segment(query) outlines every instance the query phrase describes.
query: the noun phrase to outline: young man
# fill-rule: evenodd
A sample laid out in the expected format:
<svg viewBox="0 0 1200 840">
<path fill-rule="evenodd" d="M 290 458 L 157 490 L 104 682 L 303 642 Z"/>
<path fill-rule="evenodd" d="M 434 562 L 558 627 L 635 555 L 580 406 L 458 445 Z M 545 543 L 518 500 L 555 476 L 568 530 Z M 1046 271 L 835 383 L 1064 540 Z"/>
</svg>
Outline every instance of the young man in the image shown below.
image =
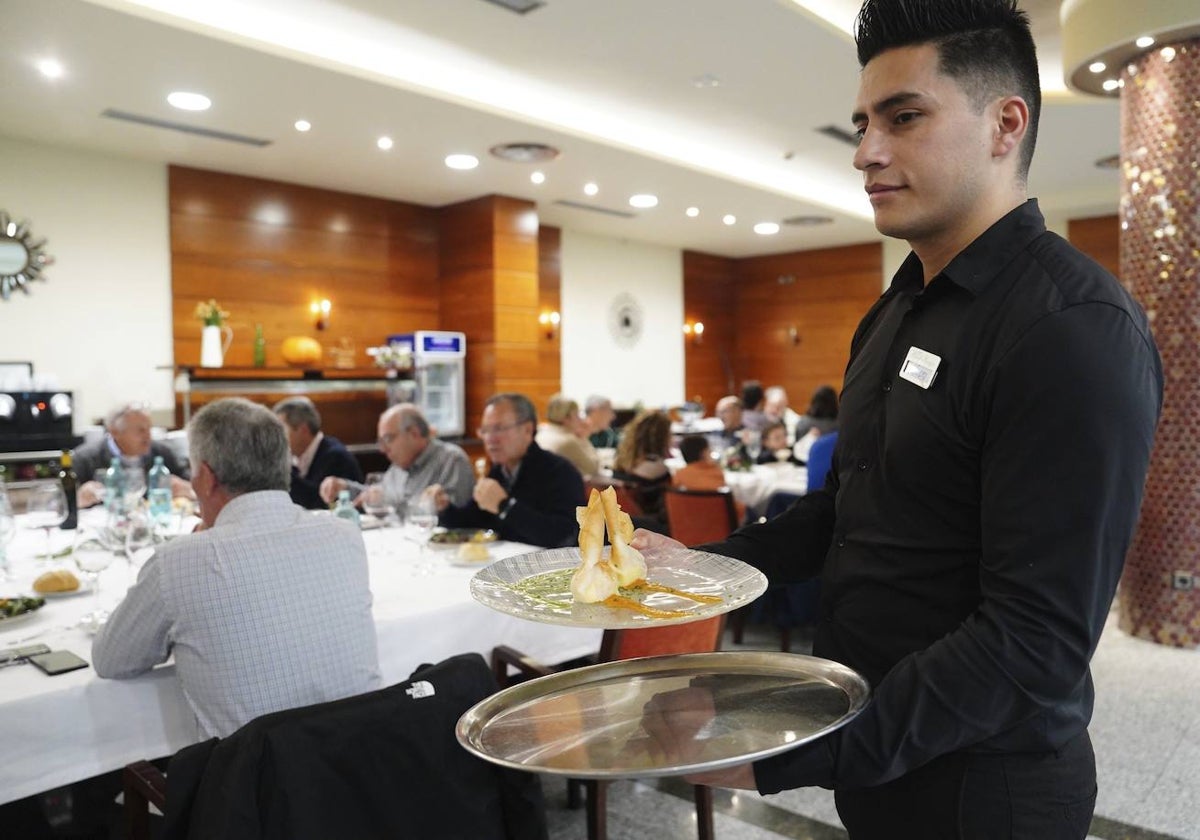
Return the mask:
<svg viewBox="0 0 1200 840">
<path fill-rule="evenodd" d="M 1100 636 L 1135 524 L 1161 400 L 1162 371 L 1145 316 L 1116 280 L 1045 227 L 1036 202 L 1025 198 L 1040 101 L 1035 51 L 1026 17 L 1011 0 L 867 0 L 857 21 L 857 44 L 863 70 L 853 120 L 861 139 L 855 158 L 882 234 L 907 239 L 913 251 L 853 336 L 839 418 L 840 435 L 828 484 L 770 522 L 741 530 L 711 549 L 756 564 L 777 585 L 821 574 L 823 607 L 813 652 L 856 668 L 873 684 L 873 700 L 855 720 L 816 742 L 756 763 L 707 775 L 699 782 L 772 791 L 811 785 L 833 788 L 850 838 L 1084 838 L 1096 795 L 1095 765 L 1087 730 L 1094 698 L 1088 663 Z"/>
</svg>

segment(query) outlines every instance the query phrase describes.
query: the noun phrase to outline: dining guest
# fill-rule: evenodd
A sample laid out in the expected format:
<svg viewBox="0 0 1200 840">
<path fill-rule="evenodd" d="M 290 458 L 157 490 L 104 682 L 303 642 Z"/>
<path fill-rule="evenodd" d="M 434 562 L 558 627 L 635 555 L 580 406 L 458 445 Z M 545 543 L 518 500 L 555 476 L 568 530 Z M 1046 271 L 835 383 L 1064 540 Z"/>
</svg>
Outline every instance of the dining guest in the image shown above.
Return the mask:
<svg viewBox="0 0 1200 840">
<path fill-rule="evenodd" d="M 595 449 L 614 449 L 619 444 L 620 432 L 612 426 L 616 416 L 611 400 L 605 396 L 593 395 L 587 398 L 584 408 L 585 415 L 589 429 L 589 441 Z"/>
<path fill-rule="evenodd" d="M 813 653 L 857 669 L 872 686 L 870 703 L 848 724 L 815 741 L 755 762 L 690 778 L 695 783 L 773 792 L 812 785 L 834 789 L 837 808 L 851 840 L 940 837 L 1084 839 L 1098 794 L 1095 760 L 1087 729 L 1096 696 L 1088 665 L 1104 627 L 1134 530 L 1162 400 L 1163 372 L 1147 318 L 1118 280 L 1047 228 L 1036 201 L 1026 197 L 1041 97 L 1036 53 L 1027 16 L 1013 0 L 866 0 L 856 22 L 856 39 L 862 72 L 852 118 L 859 141 L 854 155 L 881 234 L 906 240 L 912 250 L 851 341 L 832 468 L 823 489 L 808 493 L 779 516 L 703 548 L 756 565 L 775 586 L 821 576 L 821 602 Z M 641 533 L 634 546 L 670 545 L 662 536 Z"/>
<path fill-rule="evenodd" d="M 588 438 L 588 422 L 581 416 L 578 402 L 562 394 L 555 394 L 550 398 L 547 409 L 547 422 L 539 426 L 535 439 L 541 448 L 562 456 L 572 463 L 583 476 L 595 476 L 599 471 L 599 456 Z"/>
<path fill-rule="evenodd" d="M 666 517 L 663 496 L 663 489 L 671 484 L 671 476 L 666 460 L 670 455 L 671 435 L 671 420 L 665 411 L 649 410 L 637 414 L 625 428 L 613 462 L 613 477 L 629 486 L 640 508 L 642 516 L 665 528 Z M 645 527 L 654 527 L 648 522 Z"/>
<path fill-rule="evenodd" d="M 284 426 L 269 408 L 238 398 L 216 400 L 201 409 L 189 425 L 190 461 L 203 530 L 163 543 L 142 567 L 137 580 L 94 639 L 91 658 L 99 677 L 133 678 L 174 656 L 177 676 L 201 737 L 224 737 L 262 714 L 326 701 L 374 690 L 381 685 L 365 548 L 359 530 L 341 518 L 314 515 L 293 503 L 289 495 L 291 458 Z"/>
<path fill-rule="evenodd" d="M 383 478 L 384 501 L 398 511 L 403 511 L 411 499 L 420 495 L 431 485 L 441 486 L 456 504 L 463 504 L 470 498 L 474 483 L 474 475 L 471 463 L 464 450 L 455 444 L 437 439 L 419 408 L 411 403 L 401 403 L 390 407 L 381 414 L 377 423 L 377 443 L 380 450 L 389 460 L 390 465 Z M 321 498 L 327 503 L 335 502 L 341 490 L 349 489 L 356 505 L 367 487 L 359 480 L 331 477 L 324 479 L 320 488 Z"/>
<path fill-rule="evenodd" d="M 761 432 L 769 420 L 765 412 L 766 400 L 765 391 L 761 383 L 756 380 L 748 380 L 743 383 L 741 398 L 742 410 L 741 424 L 744 428 L 754 432 Z"/>
<path fill-rule="evenodd" d="M 761 432 L 761 451 L 754 463 L 758 464 L 798 463 L 792 453 L 792 449 L 788 444 L 786 427 L 782 421 L 776 421 L 769 423 Z"/>
<path fill-rule="evenodd" d="M 822 385 L 813 392 L 809 405 L 804 414 L 798 418 L 795 428 L 795 437 L 798 439 L 810 434 L 815 429 L 818 436 L 834 431 L 837 427 L 839 408 L 837 392 L 832 386 Z"/>
<path fill-rule="evenodd" d="M 785 389 L 779 385 L 766 388 L 764 413 L 771 422 L 783 422 L 786 428 L 788 444 L 792 446 L 796 441 L 796 427 L 801 416 L 790 407 L 788 395 Z"/>
<path fill-rule="evenodd" d="M 90 507 L 103 500 L 104 486 L 93 478 L 96 472 L 109 467 L 113 458 L 119 458 L 124 468 L 138 470 L 145 475 L 152 465 L 155 457 L 162 457 L 164 464 L 171 473 L 172 497 L 190 497 L 192 492 L 187 465 L 178 460 L 170 446 L 151 438 L 152 422 L 148 406 L 140 402 L 123 403 L 111 411 L 105 421 L 105 434 L 74 449 L 72 453 L 72 467 L 80 481 L 77 497 L 79 507 Z"/>
<path fill-rule="evenodd" d="M 435 485 L 426 492 L 435 500 L 441 526 L 493 529 L 503 539 L 547 547 L 560 547 L 575 544 L 578 534 L 575 507 L 585 504 L 583 476 L 568 460 L 540 447 L 534 438 L 537 421 L 536 410 L 527 396 L 516 393 L 500 393 L 487 399 L 478 433 L 491 464 L 490 472 L 475 483 L 470 498 L 455 504 L 446 488 Z"/>
<path fill-rule="evenodd" d="M 356 481 L 362 481 L 362 472 L 357 461 L 340 440 L 321 431 L 321 416 L 311 399 L 303 395 L 285 399 L 275 404 L 273 411 L 284 423 L 292 456 L 290 495 L 297 504 L 310 509 L 321 509 L 328 505 L 320 496 L 320 485 L 326 477 L 333 476 Z"/>
</svg>

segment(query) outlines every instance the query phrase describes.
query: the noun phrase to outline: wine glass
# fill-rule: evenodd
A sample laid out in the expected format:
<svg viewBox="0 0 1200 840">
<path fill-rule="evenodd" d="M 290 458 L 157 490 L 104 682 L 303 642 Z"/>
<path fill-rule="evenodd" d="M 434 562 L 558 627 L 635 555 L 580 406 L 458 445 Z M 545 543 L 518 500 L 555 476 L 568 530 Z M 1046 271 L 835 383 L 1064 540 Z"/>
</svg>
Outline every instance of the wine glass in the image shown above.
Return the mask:
<svg viewBox="0 0 1200 840">
<path fill-rule="evenodd" d="M 366 475 L 366 485 L 363 496 L 363 506 L 365 511 L 386 525 L 391 521 L 394 508 L 387 500 L 384 485 L 384 472 L 371 472 Z"/>
<path fill-rule="evenodd" d="M 45 552 L 41 559 L 49 562 L 52 558 L 52 545 L 51 536 L 52 530 L 60 525 L 66 520 L 68 513 L 67 499 L 61 485 L 57 480 L 38 483 L 31 489 L 26 502 L 26 511 L 23 524 L 30 528 L 40 528 L 44 530 L 46 547 Z"/>
<path fill-rule="evenodd" d="M 81 618 L 79 626 L 87 632 L 96 633 L 108 618 L 108 612 L 102 609 L 100 599 L 100 573 L 109 567 L 115 558 L 112 543 L 102 535 L 82 529 L 78 529 L 72 557 L 76 566 L 93 587 L 94 610 Z"/>
<path fill-rule="evenodd" d="M 11 579 L 9 564 L 6 547 L 15 535 L 17 526 L 16 519 L 13 512 L 10 500 L 4 490 L 0 486 L 0 581 L 6 581 Z"/>
<path fill-rule="evenodd" d="M 415 541 L 419 544 L 420 557 L 424 558 L 428 541 L 438 523 L 438 516 L 433 499 L 423 494 L 409 500 L 407 508 L 407 520 Z"/>
<path fill-rule="evenodd" d="M 145 474 L 139 467 L 125 468 L 124 475 L 123 502 L 127 510 L 131 510 L 140 503 L 146 492 L 147 487 Z"/>
<path fill-rule="evenodd" d="M 132 577 L 135 582 L 139 571 L 144 562 L 154 553 L 154 546 L 159 540 L 155 520 L 144 506 L 138 506 L 129 512 L 123 524 L 123 539 L 120 546 L 131 572 Z"/>
</svg>

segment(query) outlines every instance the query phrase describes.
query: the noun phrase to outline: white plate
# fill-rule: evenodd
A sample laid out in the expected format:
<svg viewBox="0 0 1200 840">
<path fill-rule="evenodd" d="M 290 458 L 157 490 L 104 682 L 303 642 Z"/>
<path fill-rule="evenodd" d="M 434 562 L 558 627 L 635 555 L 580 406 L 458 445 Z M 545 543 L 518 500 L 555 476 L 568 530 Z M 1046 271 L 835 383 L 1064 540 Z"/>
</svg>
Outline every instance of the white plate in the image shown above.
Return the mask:
<svg viewBox="0 0 1200 840">
<path fill-rule="evenodd" d="M 488 566 L 496 561 L 496 558 L 490 554 L 483 560 L 467 560 L 460 557 L 457 553 L 447 555 L 447 561 L 449 565 L 457 567 L 481 569 Z"/>
<path fill-rule="evenodd" d="M 84 579 L 80 579 L 80 584 L 77 589 L 68 591 L 46 592 L 39 592 L 33 591 L 35 596 L 44 598 L 49 600 L 67 598 L 87 594 L 92 592 L 92 586 L 89 580 Z"/>
<path fill-rule="evenodd" d="M 569 591 L 569 577 L 564 576 L 562 585 L 539 598 L 517 590 L 514 586 L 536 575 L 579 567 L 581 560 L 579 548 L 573 547 L 540 551 L 499 560 L 476 573 L 471 582 L 471 593 L 475 599 L 496 610 L 519 617 L 544 623 L 612 629 L 685 623 L 723 614 L 749 603 L 765 591 L 768 582 L 762 573 L 741 561 L 719 555 L 688 549 L 653 552 L 645 552 L 650 582 L 697 594 L 721 596 L 720 603 L 702 603 L 667 593 L 652 592 L 640 599 L 647 607 L 687 613 L 667 618 L 652 617 L 632 610 L 608 607 L 601 604 L 574 604 Z"/>
<path fill-rule="evenodd" d="M 14 626 L 23 623 L 35 615 L 42 608 L 41 607 L 10 617 L 6 617 L 0 618 L 0 632 L 3 632 Z"/>
</svg>

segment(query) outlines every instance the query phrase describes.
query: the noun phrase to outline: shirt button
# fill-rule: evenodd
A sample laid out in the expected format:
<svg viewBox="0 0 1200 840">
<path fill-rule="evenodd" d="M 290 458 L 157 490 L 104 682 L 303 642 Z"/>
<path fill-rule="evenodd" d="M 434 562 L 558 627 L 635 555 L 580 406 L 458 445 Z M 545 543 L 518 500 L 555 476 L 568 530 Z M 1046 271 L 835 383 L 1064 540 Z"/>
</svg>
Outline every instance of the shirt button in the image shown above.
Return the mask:
<svg viewBox="0 0 1200 840">
<path fill-rule="evenodd" d="M 836 544 L 839 548 L 844 547 L 845 543 L 845 538 L 840 536 L 836 539 Z"/>
<path fill-rule="evenodd" d="M 864 471 L 868 468 L 868 464 L 866 460 L 859 460 L 856 464 L 857 469 L 860 471 Z"/>
<path fill-rule="evenodd" d="M 882 389 L 885 393 L 892 391 L 892 383 L 889 381 L 885 381 L 883 384 Z"/>
</svg>

